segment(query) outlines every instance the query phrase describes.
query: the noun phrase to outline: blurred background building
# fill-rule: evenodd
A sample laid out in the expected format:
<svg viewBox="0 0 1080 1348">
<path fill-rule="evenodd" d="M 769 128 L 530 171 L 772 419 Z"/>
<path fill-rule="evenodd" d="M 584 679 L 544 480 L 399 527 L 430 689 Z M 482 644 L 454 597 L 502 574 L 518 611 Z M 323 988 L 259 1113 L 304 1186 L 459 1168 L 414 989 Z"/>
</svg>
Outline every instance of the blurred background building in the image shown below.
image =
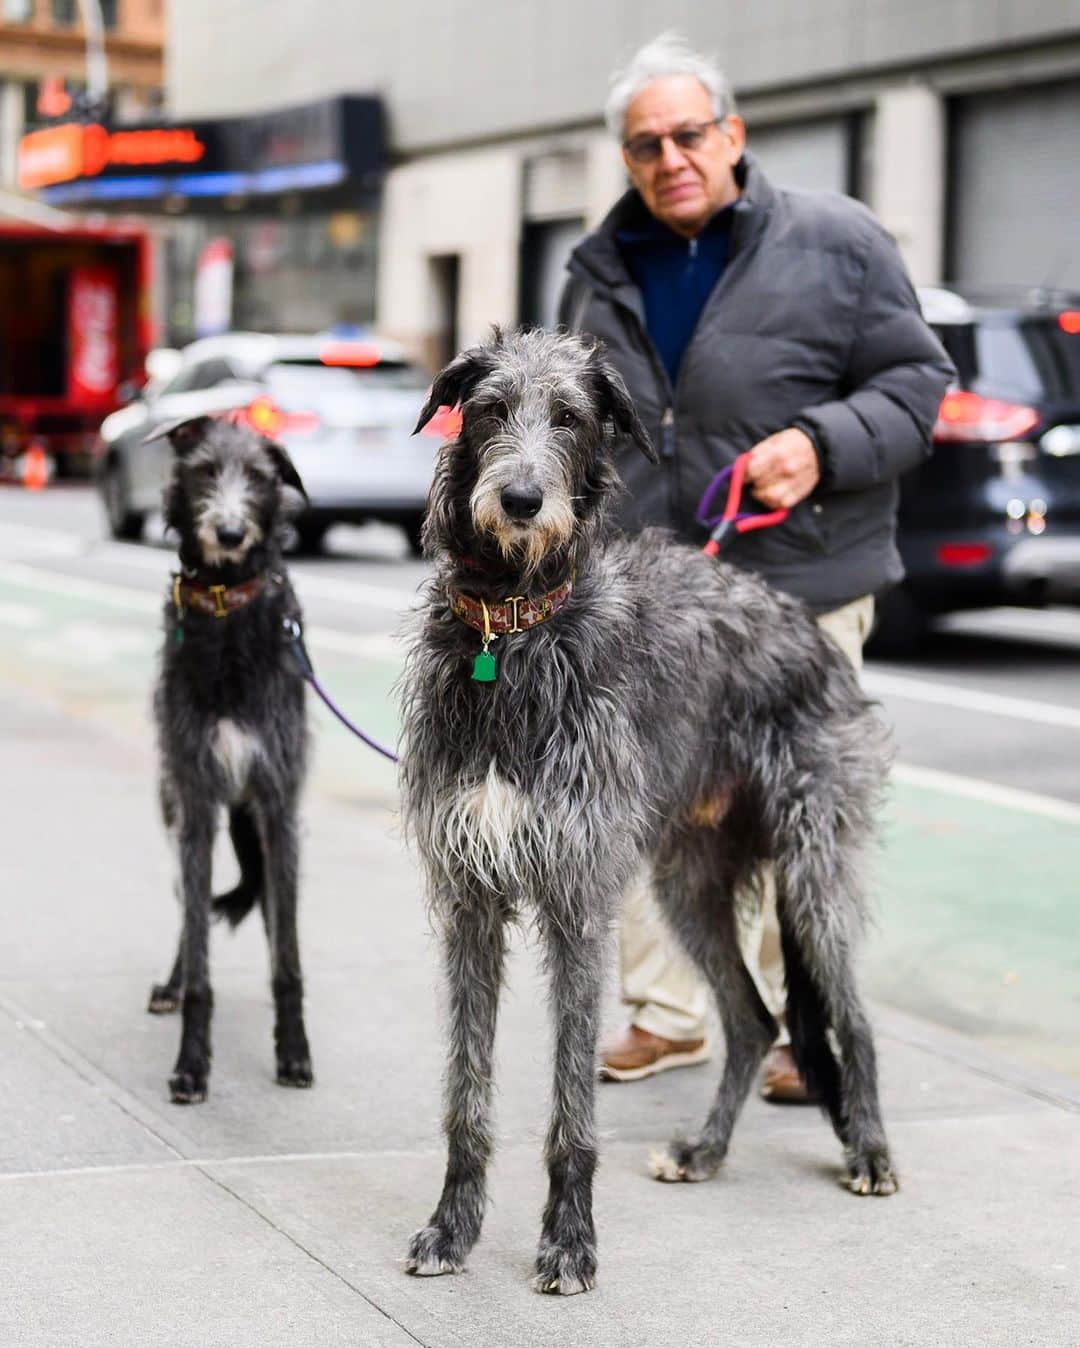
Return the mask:
<svg viewBox="0 0 1080 1348">
<path fill-rule="evenodd" d="M 720 57 L 734 85 L 753 149 L 779 184 L 848 192 L 867 202 L 895 235 L 918 283 L 954 280 L 1080 286 L 1080 251 L 1073 222 L 1080 213 L 1076 136 L 1080 121 L 1080 11 L 1075 0 L 830 0 L 697 3 L 693 0 L 524 0 L 494 7 L 469 0 L 315 0 L 304 6 L 277 0 L 174 0 L 167 8 L 165 107 L 170 124 L 202 147 L 199 161 L 113 165 L 33 187 L 40 200 L 65 209 L 133 213 L 153 219 L 164 246 L 164 328 L 174 342 L 213 326 L 216 304 L 197 302 L 197 279 L 225 276 L 225 318 L 235 326 L 301 330 L 372 321 L 434 363 L 482 333 L 492 321 L 551 320 L 566 255 L 582 232 L 600 219 L 624 187 L 622 162 L 600 119 L 610 70 L 640 43 L 672 26 Z M 71 88 L 80 78 L 78 27 L 55 18 L 76 6 L 3 0 L 0 52 L 6 181 L 11 182 L 12 128 L 32 120 L 42 79 L 61 73 Z M 114 119 L 155 77 L 136 61 L 161 18 L 153 0 L 108 3 Z M 164 155 L 172 143 L 146 140 L 148 156 Z"/>
<path fill-rule="evenodd" d="M 77 114 L 86 88 L 87 54 L 79 0 L 2 0 L 0 7 L 0 180 L 6 187 L 15 183 L 18 143 L 23 134 L 34 126 Z M 101 14 L 109 79 L 108 104 L 103 111 L 118 124 L 161 113 L 165 0 L 101 0 Z"/>
</svg>

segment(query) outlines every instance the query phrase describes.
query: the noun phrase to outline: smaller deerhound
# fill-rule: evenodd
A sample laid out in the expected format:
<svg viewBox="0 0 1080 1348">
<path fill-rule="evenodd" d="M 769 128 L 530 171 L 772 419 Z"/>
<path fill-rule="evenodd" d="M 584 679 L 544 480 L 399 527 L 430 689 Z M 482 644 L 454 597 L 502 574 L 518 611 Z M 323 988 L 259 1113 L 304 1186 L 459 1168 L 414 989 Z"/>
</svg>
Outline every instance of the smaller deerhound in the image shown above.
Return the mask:
<svg viewBox="0 0 1080 1348">
<path fill-rule="evenodd" d="M 270 945 L 278 1083 L 305 1088 L 314 1081 L 302 1010 L 302 980 L 297 931 L 297 808 L 306 760 L 305 689 L 288 649 L 300 621 L 300 607 L 283 567 L 279 537 L 282 525 L 307 495 L 286 450 L 242 425 L 206 415 L 160 428 L 151 438 L 167 436 L 175 453 L 172 474 L 165 496 L 165 521 L 179 536 L 179 565 L 165 607 L 161 669 L 155 695 L 162 815 L 177 852 L 178 894 L 183 910 L 180 948 L 167 983 L 153 987 L 148 1010 L 161 1014 L 182 1007 L 182 1043 L 169 1087 L 174 1103 L 195 1103 L 206 1099 L 211 1052 L 210 1033 L 213 999 L 207 964 L 211 913 L 237 926 L 257 903 L 261 908 Z M 213 842 L 223 807 L 240 869 L 239 885 L 229 893 L 212 901 L 211 874 Z"/>
<path fill-rule="evenodd" d="M 420 426 L 442 405 L 461 405 L 462 430 L 441 452 L 430 496 L 424 543 L 437 564 L 416 628 L 404 676 L 403 782 L 407 822 L 425 865 L 431 908 L 443 940 L 451 1019 L 445 1118 L 449 1155 L 442 1196 L 429 1222 L 411 1240 L 407 1270 L 427 1275 L 459 1271 L 480 1232 L 493 1139 L 490 1117 L 494 1031 L 510 920 L 528 914 L 539 931 L 550 981 L 555 1044 L 553 1108 L 545 1147 L 550 1182 L 533 1282 L 539 1291 L 569 1294 L 592 1288 L 597 1270 L 591 1187 L 597 1158 L 594 1118 L 597 1037 L 606 949 L 616 904 L 643 864 L 650 866 L 659 905 L 715 992 L 724 1028 L 727 1060 L 715 1103 L 695 1141 L 677 1140 L 652 1165 L 658 1180 L 703 1180 L 717 1172 L 753 1077 L 777 1030 L 739 954 L 734 902 L 766 859 L 774 863 L 788 987 L 788 1013 L 796 1061 L 823 1100 L 846 1153 L 849 1186 L 857 1194 L 896 1190 L 879 1106 L 873 1041 L 854 983 L 851 956 L 862 907 L 861 855 L 867 850 L 888 762 L 887 739 L 844 656 L 821 631 L 803 604 L 655 529 L 630 540 L 608 536 L 603 520 L 618 482 L 612 455 L 614 435 L 655 457 L 624 384 L 595 348 L 567 335 L 527 331 L 502 335 L 457 357 L 435 380 Z"/>
</svg>

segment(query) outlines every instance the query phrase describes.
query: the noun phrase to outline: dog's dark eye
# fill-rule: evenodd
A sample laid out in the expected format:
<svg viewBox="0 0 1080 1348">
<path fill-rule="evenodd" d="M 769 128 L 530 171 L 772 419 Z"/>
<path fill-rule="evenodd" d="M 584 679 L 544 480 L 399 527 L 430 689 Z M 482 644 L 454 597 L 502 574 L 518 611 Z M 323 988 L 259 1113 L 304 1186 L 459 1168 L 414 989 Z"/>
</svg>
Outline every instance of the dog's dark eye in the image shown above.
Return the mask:
<svg viewBox="0 0 1080 1348">
<path fill-rule="evenodd" d="M 572 409 L 568 408 L 564 408 L 556 414 L 555 421 L 556 426 L 569 428 L 574 426 L 578 420 L 578 414 Z"/>
<path fill-rule="evenodd" d="M 489 409 L 490 414 L 493 418 L 504 422 L 509 420 L 510 414 L 510 409 L 508 403 L 504 400 L 500 399 L 492 404 Z"/>
</svg>

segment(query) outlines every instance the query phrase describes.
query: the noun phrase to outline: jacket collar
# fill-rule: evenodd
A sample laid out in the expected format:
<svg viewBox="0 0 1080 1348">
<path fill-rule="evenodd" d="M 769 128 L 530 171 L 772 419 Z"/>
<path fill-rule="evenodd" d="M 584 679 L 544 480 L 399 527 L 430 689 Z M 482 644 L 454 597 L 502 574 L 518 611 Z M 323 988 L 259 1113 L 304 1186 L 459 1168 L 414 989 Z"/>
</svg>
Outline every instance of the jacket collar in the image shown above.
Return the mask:
<svg viewBox="0 0 1080 1348">
<path fill-rule="evenodd" d="M 636 189 L 631 188 L 621 197 L 598 227 L 581 242 L 571 255 L 568 268 L 572 274 L 597 289 L 609 292 L 628 286 L 636 294 L 636 288 L 623 259 L 617 238 L 618 232 L 646 227 L 653 219 Z M 732 249 L 734 253 L 747 245 L 760 234 L 777 202 L 778 194 L 760 168 L 751 152 L 746 151 L 734 171 L 742 192 L 735 204 L 732 228 Z"/>
</svg>

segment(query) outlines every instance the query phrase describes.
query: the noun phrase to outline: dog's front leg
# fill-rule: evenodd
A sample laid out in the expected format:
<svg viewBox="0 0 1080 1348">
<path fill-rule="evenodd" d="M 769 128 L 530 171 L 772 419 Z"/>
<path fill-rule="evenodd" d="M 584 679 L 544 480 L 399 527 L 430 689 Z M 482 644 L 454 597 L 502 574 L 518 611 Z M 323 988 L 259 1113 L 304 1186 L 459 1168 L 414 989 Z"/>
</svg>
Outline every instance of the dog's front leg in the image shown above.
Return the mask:
<svg viewBox="0 0 1080 1348">
<path fill-rule="evenodd" d="M 590 1290 L 595 1284 L 597 1261 L 592 1205 L 592 1187 L 597 1158 L 594 1117 L 597 1070 L 596 1054 L 605 951 L 603 940 L 568 933 L 553 922 L 544 928 L 550 977 L 550 996 L 554 1025 L 554 1071 L 553 1106 L 545 1152 L 549 1175 L 549 1196 L 544 1212 L 533 1286 L 540 1292 L 567 1295 Z"/>
<path fill-rule="evenodd" d="M 444 1129 L 448 1144 L 448 1160 L 442 1196 L 428 1224 L 415 1233 L 408 1248 L 407 1271 L 422 1276 L 462 1271 L 466 1257 L 479 1236 L 486 1202 L 486 1172 L 494 1146 L 490 1119 L 493 1055 L 498 1000 L 506 949 L 506 923 L 496 904 L 459 904 L 449 910 L 443 934 L 450 1017 L 450 1039 L 446 1086 Z"/>
<path fill-rule="evenodd" d="M 193 800 L 185 803 L 179 833 L 180 876 L 183 901 L 183 927 L 181 946 L 184 986 L 181 1045 L 174 1072 L 169 1083 L 172 1100 L 176 1103 L 193 1103 L 205 1100 L 211 1055 L 210 1028 L 213 1000 L 209 979 L 208 959 L 214 807 L 210 802 Z"/>
</svg>

